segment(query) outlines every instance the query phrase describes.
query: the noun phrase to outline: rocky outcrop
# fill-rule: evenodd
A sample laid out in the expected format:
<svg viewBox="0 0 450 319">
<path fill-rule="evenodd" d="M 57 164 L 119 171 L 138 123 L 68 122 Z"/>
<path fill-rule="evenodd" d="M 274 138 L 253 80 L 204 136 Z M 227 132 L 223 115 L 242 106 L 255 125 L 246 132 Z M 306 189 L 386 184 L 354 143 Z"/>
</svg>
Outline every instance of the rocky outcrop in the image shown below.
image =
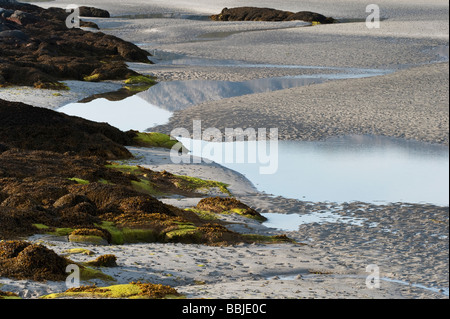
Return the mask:
<svg viewBox="0 0 450 319">
<path fill-rule="evenodd" d="M 314 12 L 304 11 L 293 13 L 295 12 L 284 11 L 268 8 L 246 7 L 231 8 L 233 9 L 224 8 L 220 14 L 211 16 L 211 19 L 215 21 L 288 21 L 299 20 L 307 22 L 315 22 L 325 24 L 334 23 L 335 19 Z"/>
<path fill-rule="evenodd" d="M 69 14 L 64 9 L 56 8 L 43 9 L 34 5 L 2 1 L 0 7 L 0 86 L 13 85 L 22 85 L 46 88 L 66 89 L 66 87 L 57 82 L 63 80 L 77 80 L 94 81 L 126 79 L 139 74 L 127 68 L 126 61 L 151 63 L 148 59 L 149 53 L 133 44 L 112 36 L 99 32 L 94 33 L 76 28 L 68 28 L 65 23 Z M 91 16 L 108 16 L 107 12 L 99 9 L 85 7 L 82 11 Z M 97 27 L 90 23 L 84 25 L 92 27 Z"/>
<path fill-rule="evenodd" d="M 101 9 L 92 7 L 81 6 L 80 8 L 79 6 L 80 14 L 81 16 L 88 17 L 107 18 L 111 17 L 110 16 L 110 13 L 106 10 Z"/>
<path fill-rule="evenodd" d="M 70 152 L 75 152 L 80 155 L 87 156 L 97 156 L 108 159 L 127 158 L 132 156 L 123 145 L 131 145 L 133 142 L 129 135 L 105 123 L 98 123 L 42 108 L 33 107 L 22 103 L 0 100 L 0 142 L 8 146 L 29 150 L 43 150 L 61 153 Z M 4 148 L 0 145 L 0 150 Z"/>
</svg>

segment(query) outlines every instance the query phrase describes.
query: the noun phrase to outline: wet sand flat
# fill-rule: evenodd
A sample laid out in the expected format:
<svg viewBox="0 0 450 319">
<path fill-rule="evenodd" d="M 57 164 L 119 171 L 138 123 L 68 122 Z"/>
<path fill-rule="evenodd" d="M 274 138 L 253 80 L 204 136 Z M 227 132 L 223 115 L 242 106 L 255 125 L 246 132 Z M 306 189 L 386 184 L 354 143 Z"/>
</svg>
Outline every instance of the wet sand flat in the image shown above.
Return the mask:
<svg viewBox="0 0 450 319">
<path fill-rule="evenodd" d="M 367 134 L 399 137 L 437 143 L 448 144 L 449 117 L 448 98 L 448 62 L 413 68 L 379 77 L 343 80 L 267 93 L 255 94 L 206 103 L 175 113 L 168 125 L 158 128 L 170 133 L 173 128 L 180 127 L 191 128 L 193 119 L 202 119 L 202 127 L 216 127 L 223 131 L 226 128 L 267 128 L 278 127 L 280 139 L 316 140 L 329 137 L 356 134 Z"/>
</svg>

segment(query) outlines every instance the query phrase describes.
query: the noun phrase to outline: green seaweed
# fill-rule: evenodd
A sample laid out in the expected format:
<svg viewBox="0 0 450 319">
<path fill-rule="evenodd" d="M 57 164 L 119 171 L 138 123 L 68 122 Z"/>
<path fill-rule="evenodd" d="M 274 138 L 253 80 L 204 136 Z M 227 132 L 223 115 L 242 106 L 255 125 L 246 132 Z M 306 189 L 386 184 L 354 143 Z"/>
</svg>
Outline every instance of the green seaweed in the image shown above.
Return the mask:
<svg viewBox="0 0 450 319">
<path fill-rule="evenodd" d="M 159 235 L 154 230 L 150 229 L 138 229 L 126 228 L 120 229 L 115 226 L 113 222 L 103 221 L 100 225 L 96 225 L 108 231 L 112 235 L 111 243 L 117 245 L 122 245 L 128 243 L 138 243 L 142 242 L 147 243 L 158 242 Z"/>
<path fill-rule="evenodd" d="M 125 165 L 114 163 L 110 164 L 105 165 L 106 168 L 109 168 L 132 174 L 137 174 L 139 171 L 140 173 L 140 168 L 138 166 L 126 165 Z"/>
<path fill-rule="evenodd" d="M 97 73 L 98 74 L 94 74 L 89 76 L 85 76 L 83 79 L 84 81 L 89 82 L 98 82 L 100 78 L 101 75 Z"/>
<path fill-rule="evenodd" d="M 73 243 L 79 243 L 97 245 L 103 245 L 107 244 L 107 242 L 103 237 L 94 235 L 69 235 L 69 241 Z"/>
<path fill-rule="evenodd" d="M 114 282 L 117 280 L 112 277 L 102 272 L 102 271 L 85 266 L 81 266 L 80 269 L 80 279 L 84 281 L 90 281 L 88 280 L 98 279 L 102 280 L 106 282 Z"/>
<path fill-rule="evenodd" d="M 73 249 L 68 249 L 63 251 L 63 253 L 71 255 L 72 254 L 82 254 L 90 256 L 96 254 L 92 251 L 84 248 L 71 248 Z"/>
<path fill-rule="evenodd" d="M 131 181 L 131 183 L 134 189 L 140 192 L 155 196 L 160 196 L 165 194 L 156 190 L 154 184 L 149 181 L 144 179 L 140 179 L 140 181 Z"/>
<path fill-rule="evenodd" d="M 193 190 L 200 190 L 205 189 L 218 188 L 221 192 L 230 196 L 232 196 L 231 192 L 228 190 L 229 184 L 224 183 L 216 181 L 209 180 L 205 180 L 198 178 L 189 176 L 177 175 L 175 176 L 179 178 L 180 178 L 187 182 L 188 182 L 188 187 L 192 189 Z"/>
<path fill-rule="evenodd" d="M 33 224 L 33 226 L 39 230 L 49 230 L 44 233 L 48 235 L 59 236 L 67 236 L 75 229 L 69 228 L 56 228 L 50 227 L 46 225 L 42 224 Z"/>
<path fill-rule="evenodd" d="M 176 223 L 178 224 L 177 228 L 166 233 L 165 234 L 165 240 L 169 242 L 200 242 L 202 237 L 202 236 L 201 232 L 199 232 L 197 227 L 191 223 Z"/>
<path fill-rule="evenodd" d="M 69 180 L 77 182 L 78 184 L 82 184 L 85 185 L 90 183 L 90 181 L 78 178 L 74 178 L 76 177 L 72 178 L 68 178 Z"/>
<path fill-rule="evenodd" d="M 43 299 L 52 299 L 73 297 L 80 298 L 104 298 L 111 299 L 109 298 L 122 299 L 165 299 L 184 298 L 184 296 L 180 295 L 176 290 L 168 286 L 153 284 L 143 284 L 139 283 L 121 284 L 98 288 L 95 285 L 90 287 L 82 287 L 69 290 L 63 293 L 56 293 L 40 297 Z"/>
<path fill-rule="evenodd" d="M 135 76 L 131 76 L 123 82 L 126 84 L 142 84 L 153 85 L 157 84 L 156 80 L 154 77 L 142 75 L 139 75 Z"/>
<path fill-rule="evenodd" d="M 184 210 L 187 211 L 193 212 L 199 217 L 203 220 L 215 220 L 219 219 L 216 214 L 208 211 L 205 211 L 192 208 L 188 208 Z"/>
<path fill-rule="evenodd" d="M 137 132 L 135 137 L 133 137 L 134 142 L 141 146 L 150 147 L 157 147 L 171 149 L 176 145 L 182 146 L 182 144 L 178 141 L 165 134 L 156 132 L 147 133 Z"/>
</svg>

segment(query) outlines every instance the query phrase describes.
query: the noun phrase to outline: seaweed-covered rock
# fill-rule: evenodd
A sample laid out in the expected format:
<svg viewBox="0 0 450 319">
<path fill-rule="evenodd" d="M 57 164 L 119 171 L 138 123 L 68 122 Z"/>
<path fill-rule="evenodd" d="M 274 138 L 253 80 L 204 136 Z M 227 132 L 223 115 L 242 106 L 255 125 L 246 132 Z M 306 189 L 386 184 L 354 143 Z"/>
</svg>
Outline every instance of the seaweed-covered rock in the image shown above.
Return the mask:
<svg viewBox="0 0 450 319">
<path fill-rule="evenodd" d="M 69 236 L 69 241 L 78 242 L 90 243 L 99 244 L 107 244 L 111 242 L 112 238 L 111 234 L 106 230 L 101 228 L 95 227 L 97 228 L 91 227 L 93 228 L 83 228 L 74 230 Z"/>
<path fill-rule="evenodd" d="M 93 17 L 104 18 L 108 18 L 110 17 L 110 13 L 106 10 L 101 9 L 99 8 L 83 6 L 80 6 L 79 9 L 80 11 L 80 15 L 86 17 Z"/>
<path fill-rule="evenodd" d="M 1 121 L 0 130 L 0 141 L 7 144 L 11 147 L 33 150 L 43 150 L 64 153 L 70 151 L 76 152 L 80 155 L 90 156 L 94 155 L 110 159 L 129 158 L 133 155 L 123 146 L 132 144 L 132 139 L 125 133 L 105 123 L 97 123 L 77 117 L 69 116 L 62 113 L 42 108 L 34 107 L 18 102 L 13 102 L 5 101 L 0 99 L 0 117 Z"/>
<path fill-rule="evenodd" d="M 235 8 L 224 8 L 220 14 L 211 16 L 210 19 L 217 21 L 284 21 L 301 20 L 307 22 L 316 22 L 324 24 L 332 23 L 336 22 L 333 18 L 324 16 L 318 13 L 307 11 L 301 11 L 296 13 L 268 8 L 246 7 L 237 7 Z"/>
<path fill-rule="evenodd" d="M 207 211 L 215 213 L 234 213 L 262 221 L 268 220 L 258 212 L 245 204 L 234 198 L 210 197 L 201 200 L 198 204 L 196 208 L 202 211 Z"/>
<path fill-rule="evenodd" d="M 117 258 L 115 255 L 111 254 L 105 254 L 107 255 L 102 255 L 98 257 L 94 260 L 84 263 L 89 266 L 102 267 L 116 267 L 117 265 L 116 260 L 117 262 Z"/>
<path fill-rule="evenodd" d="M 39 281 L 51 280 L 60 281 L 65 280 L 67 275 L 65 271 L 69 261 L 58 255 L 53 251 L 41 245 L 18 241 L 7 241 L 5 242 L 0 242 L 0 277 L 6 277 L 20 279 L 29 279 Z"/>
<path fill-rule="evenodd" d="M 89 202 L 89 199 L 84 196 L 80 195 L 72 194 L 66 194 L 57 200 L 53 205 L 56 208 L 65 208 L 72 207 L 84 202 Z"/>
<path fill-rule="evenodd" d="M 151 63 L 148 58 L 151 54 L 133 44 L 116 37 L 99 32 L 94 33 L 76 28 L 68 28 L 65 23 L 69 14 L 63 8 L 52 8 L 46 9 L 30 4 L 11 2 L 2 2 L 0 16 L 0 85 L 23 85 L 41 88 L 67 89 L 58 81 L 70 79 L 77 80 L 103 79 L 111 80 L 126 79 L 139 74 L 127 68 L 125 61 Z M 105 17 L 110 15 L 106 10 L 87 7 L 81 7 L 81 13 L 88 16 Z M 82 21 L 80 26 L 99 28 L 95 24 Z"/>
</svg>

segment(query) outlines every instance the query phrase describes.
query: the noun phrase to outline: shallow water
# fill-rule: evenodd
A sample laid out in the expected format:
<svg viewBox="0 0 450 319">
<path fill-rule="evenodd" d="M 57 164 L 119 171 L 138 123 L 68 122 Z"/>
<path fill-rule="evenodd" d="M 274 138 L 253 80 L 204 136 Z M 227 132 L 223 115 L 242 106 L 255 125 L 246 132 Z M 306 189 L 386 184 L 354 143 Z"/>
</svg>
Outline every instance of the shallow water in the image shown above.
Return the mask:
<svg viewBox="0 0 450 319">
<path fill-rule="evenodd" d="M 297 231 L 301 225 L 315 223 L 321 224 L 326 223 L 342 223 L 350 225 L 358 226 L 362 226 L 366 219 L 346 216 L 343 216 L 335 212 L 331 211 L 313 212 L 306 214 L 290 214 L 268 213 L 261 214 L 268 219 L 264 224 L 265 226 L 281 230 L 288 231 Z M 370 227 L 374 227 L 378 226 L 375 223 L 371 223 Z"/>
<path fill-rule="evenodd" d="M 384 137 L 354 136 L 317 142 L 281 141 L 271 148 L 265 143 L 246 142 L 218 145 L 203 142 L 201 147 L 194 149 L 190 139 L 182 140 L 187 148 L 195 155 L 213 160 L 245 175 L 260 191 L 279 196 L 309 201 L 349 202 L 358 201 L 383 204 L 393 202 L 426 203 L 448 206 L 449 176 L 448 147 Z M 296 65 L 274 65 L 254 64 L 231 60 L 215 60 L 189 57 L 157 51 L 156 57 L 158 64 L 267 68 L 288 68 L 321 70 L 319 74 L 261 79 L 240 82 L 203 80 L 162 82 L 139 94 L 120 101 L 94 100 L 88 103 L 71 103 L 58 110 L 62 112 L 100 122 L 106 122 L 125 131 L 131 129 L 143 131 L 155 126 L 167 123 L 173 112 L 202 102 L 249 94 L 272 91 L 338 79 L 367 77 L 385 74 L 393 71 L 350 68 L 334 68 Z"/>
<path fill-rule="evenodd" d="M 97 122 L 105 122 L 124 131 L 132 129 L 142 131 L 146 130 L 150 126 L 154 126 L 167 122 L 172 115 L 172 113 L 149 103 L 136 95 L 119 101 L 112 101 L 102 98 L 91 101 L 87 103 L 70 103 L 57 110 L 66 114 L 80 117 Z"/>
<path fill-rule="evenodd" d="M 357 201 L 379 204 L 385 204 L 394 202 L 427 203 L 444 206 L 449 206 L 449 148 L 444 146 L 386 137 L 366 136 L 349 136 L 341 138 L 332 138 L 325 141 L 282 141 L 271 146 L 266 142 L 245 142 L 219 143 L 201 142 L 201 146 L 189 139 L 181 139 L 184 145 L 196 156 L 201 156 L 215 161 L 246 176 L 261 191 L 278 196 L 315 202 L 329 201 L 339 203 Z M 264 167 L 266 172 L 273 171 L 273 174 L 264 174 Z M 257 154 L 255 158 L 250 154 Z"/>
<path fill-rule="evenodd" d="M 449 296 L 449 288 L 445 287 L 441 288 L 429 287 L 422 284 L 411 283 L 411 282 L 383 277 L 379 277 L 380 282 L 386 282 L 393 283 L 405 286 L 408 286 L 425 290 L 441 294 L 445 296 Z M 266 277 L 267 280 L 285 280 L 290 281 L 299 279 L 299 275 L 303 277 L 315 277 L 319 275 L 301 273 L 299 274 L 282 275 L 272 276 Z M 333 274 L 332 276 L 336 278 L 359 278 L 366 281 L 367 276 L 353 275 L 337 275 Z M 323 276 L 322 274 L 318 276 Z"/>
</svg>

